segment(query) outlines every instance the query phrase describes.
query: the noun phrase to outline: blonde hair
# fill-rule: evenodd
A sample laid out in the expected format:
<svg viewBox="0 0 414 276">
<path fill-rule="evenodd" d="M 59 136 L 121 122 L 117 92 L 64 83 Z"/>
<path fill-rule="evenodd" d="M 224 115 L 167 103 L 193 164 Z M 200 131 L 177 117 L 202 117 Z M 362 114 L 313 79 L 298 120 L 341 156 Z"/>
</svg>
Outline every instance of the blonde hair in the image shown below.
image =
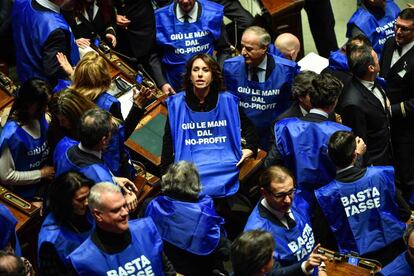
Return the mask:
<svg viewBox="0 0 414 276">
<path fill-rule="evenodd" d="M 89 99 L 93 101 L 102 93 L 109 89 L 111 82 L 111 76 L 109 72 L 109 68 L 108 64 L 105 59 L 95 52 L 87 52 L 82 59 L 78 64 L 75 69 L 73 77 L 73 82 L 70 88 L 75 90 Z"/>
</svg>

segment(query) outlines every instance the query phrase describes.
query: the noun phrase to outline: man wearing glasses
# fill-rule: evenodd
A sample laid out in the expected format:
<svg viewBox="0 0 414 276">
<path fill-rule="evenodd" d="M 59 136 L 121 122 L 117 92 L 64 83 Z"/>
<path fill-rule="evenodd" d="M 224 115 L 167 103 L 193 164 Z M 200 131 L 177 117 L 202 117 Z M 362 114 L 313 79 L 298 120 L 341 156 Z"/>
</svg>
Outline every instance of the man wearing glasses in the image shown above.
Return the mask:
<svg viewBox="0 0 414 276">
<path fill-rule="evenodd" d="M 313 269 L 324 261 L 325 257 L 316 253 L 319 245 L 315 247 L 315 241 L 308 211 L 308 205 L 298 196 L 294 201 L 295 187 L 292 173 L 287 168 L 276 166 L 272 166 L 265 171 L 261 176 L 259 181 L 260 191 L 263 197 L 252 212 L 245 227 L 244 231 L 259 229 L 267 231 L 271 233 L 275 241 L 275 248 L 274 257 L 277 264 L 273 271 L 278 275 L 307 275 L 312 273 Z"/>
<path fill-rule="evenodd" d="M 412 121 L 414 114 L 414 51 L 413 47 L 414 43 L 414 9 L 409 8 L 401 11 L 397 18 L 395 26 L 395 37 L 388 39 L 384 46 L 382 55 L 380 76 L 385 78 L 387 83 L 386 92 L 388 98 L 391 104 L 391 135 L 398 177 L 401 183 L 401 189 L 405 197 L 408 198 L 412 195 L 412 190 L 414 186 L 414 171 L 411 166 L 414 162 L 414 125 Z M 414 197 L 410 199 L 410 204 L 414 204 Z"/>
</svg>

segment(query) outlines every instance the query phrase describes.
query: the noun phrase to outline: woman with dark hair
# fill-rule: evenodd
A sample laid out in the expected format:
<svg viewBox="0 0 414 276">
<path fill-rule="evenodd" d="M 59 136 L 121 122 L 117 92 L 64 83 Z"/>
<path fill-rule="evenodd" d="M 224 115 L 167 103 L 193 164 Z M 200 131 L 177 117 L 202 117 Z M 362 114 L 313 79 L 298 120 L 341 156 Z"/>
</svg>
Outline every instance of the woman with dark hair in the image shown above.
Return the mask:
<svg viewBox="0 0 414 276">
<path fill-rule="evenodd" d="M 194 56 L 187 62 L 183 86 L 185 90 L 172 96 L 167 99 L 168 115 L 163 142 L 161 169 L 164 173 L 170 164 L 182 160 L 192 160 L 199 170 L 202 186 L 201 194 L 213 197 L 226 197 L 234 194 L 238 191 L 239 183 L 238 177 L 239 173 L 238 165 L 242 163 L 244 159 L 254 154 L 257 150 L 257 139 L 254 128 L 244 114 L 239 110 L 237 98 L 224 90 L 223 77 L 218 64 L 212 57 L 206 54 L 199 54 Z M 241 135 L 246 139 L 246 145 L 244 149 L 241 148 Z"/>
<path fill-rule="evenodd" d="M 84 241 L 88 237 L 93 226 L 93 219 L 87 207 L 87 198 L 89 194 L 89 189 L 94 183 L 83 175 L 75 172 L 67 172 L 57 177 L 52 186 L 49 196 L 49 206 L 51 211 L 44 221 L 40 230 L 38 241 L 38 259 L 41 275 L 67 275 L 66 264 L 66 257 Z"/>
<path fill-rule="evenodd" d="M 28 200 L 36 202 L 35 205 L 40 206 L 42 205 L 45 183 L 53 178 L 54 174 L 54 168 L 46 164 L 49 157 L 49 148 L 47 140 L 47 134 L 48 124 L 45 118 L 45 112 L 49 98 L 51 88 L 45 81 L 38 79 L 33 79 L 26 81 L 18 91 L 8 119 L 1 133 L 0 140 L 0 179 L 1 183 L 20 196 Z"/>
<path fill-rule="evenodd" d="M 158 196 L 151 201 L 146 208 L 145 215 L 153 219 L 164 242 L 164 251 L 178 273 L 185 275 L 214 275 L 214 272 L 224 272 L 223 261 L 228 260 L 230 247 L 230 243 L 225 236 L 223 227 L 224 219 L 217 214 L 215 210 L 213 200 L 208 196 L 203 196 L 199 197 L 201 187 L 199 175 L 194 164 L 185 161 L 181 161 L 176 164 L 171 165 L 168 171 L 162 178 L 161 188 L 163 195 Z"/>
</svg>

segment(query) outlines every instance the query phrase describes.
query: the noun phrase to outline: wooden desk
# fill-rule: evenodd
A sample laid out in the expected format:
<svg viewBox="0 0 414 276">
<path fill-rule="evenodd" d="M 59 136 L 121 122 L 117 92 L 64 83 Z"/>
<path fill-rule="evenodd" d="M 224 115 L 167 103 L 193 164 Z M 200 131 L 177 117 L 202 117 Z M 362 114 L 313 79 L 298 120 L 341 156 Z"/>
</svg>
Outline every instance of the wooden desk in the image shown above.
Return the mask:
<svg viewBox="0 0 414 276">
<path fill-rule="evenodd" d="M 11 105 L 14 100 L 14 97 L 10 95 L 10 94 L 5 91 L 0 87 L 0 111 L 2 110 L 6 107 L 10 105 Z"/>
<path fill-rule="evenodd" d="M 298 37 L 298 38 L 301 43 L 301 48 L 297 60 L 299 60 L 304 56 L 303 35 L 302 31 L 301 10 L 304 6 L 304 0 L 262 0 L 263 5 L 269 13 L 271 17 L 272 30 L 276 36 L 282 33 L 288 32 L 293 34 Z"/>
</svg>

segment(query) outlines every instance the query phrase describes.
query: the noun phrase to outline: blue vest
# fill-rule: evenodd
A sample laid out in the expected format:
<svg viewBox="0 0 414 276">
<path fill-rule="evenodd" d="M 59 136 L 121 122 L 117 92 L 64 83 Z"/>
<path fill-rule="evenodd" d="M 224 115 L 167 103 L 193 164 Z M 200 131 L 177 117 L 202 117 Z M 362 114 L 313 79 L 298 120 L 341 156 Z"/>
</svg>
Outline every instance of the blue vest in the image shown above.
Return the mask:
<svg viewBox="0 0 414 276">
<path fill-rule="evenodd" d="M 149 217 L 142 219 L 129 221 L 129 229 L 131 233 L 131 243 L 124 251 L 114 254 L 109 254 L 102 251 L 94 244 L 90 237 L 79 247 L 69 255 L 69 260 L 78 275 L 82 276 L 123 275 L 164 275 L 162 257 L 163 247 L 162 240 L 153 222 Z"/>
<path fill-rule="evenodd" d="M 76 44 L 72 31 L 62 15 L 54 12 L 44 11 L 38 11 L 32 8 L 30 0 L 16 0 L 14 3 L 12 13 L 13 33 L 16 52 L 16 67 L 19 79 L 22 83 L 31 78 L 40 78 L 48 81 L 48 77 L 44 74 L 49 68 L 43 68 L 43 46 L 50 34 L 57 29 L 61 29 L 70 35 L 70 55 L 68 59 L 72 66 L 75 66 L 79 60 L 79 50 Z"/>
<path fill-rule="evenodd" d="M 20 246 L 16 232 L 16 230 L 17 220 L 7 207 L 2 204 L 0 204 L 0 250 L 3 250 L 8 244 L 12 239 L 13 235 L 15 239 L 15 248 L 14 248 L 16 256 L 21 256 L 21 251 Z"/>
<path fill-rule="evenodd" d="M 243 56 L 238 56 L 224 61 L 224 69 L 225 83 L 228 90 L 235 95 L 240 98 L 240 106 L 258 130 L 260 139 L 260 147 L 266 149 L 268 146 L 271 123 L 282 113 L 291 106 L 291 87 L 293 79 L 297 71 L 297 65 L 292 61 L 274 56 L 268 54 L 268 58 L 273 58 L 275 61 L 275 67 L 269 78 L 264 82 L 254 82 L 247 79 L 248 74 Z"/>
<path fill-rule="evenodd" d="M 128 178 L 133 179 L 135 172 L 132 164 L 129 152 L 123 143 L 125 143 L 124 126 L 120 125 L 117 131 L 113 133 L 110 142 L 108 146 L 103 153 L 102 157 L 104 161 L 108 166 L 113 174 L 117 176 L 127 177 Z M 118 99 L 117 99 L 108 93 L 104 91 L 95 101 L 96 105 L 101 108 L 109 112 L 112 106 L 116 106 L 117 109 L 121 110 L 121 105 Z M 127 155 L 129 162 L 126 164 L 122 164 L 122 154 Z M 126 170 L 120 165 L 125 165 L 127 166 Z"/>
<path fill-rule="evenodd" d="M 58 81 L 55 87 L 53 88 L 52 93 L 54 94 L 60 92 L 60 91 L 65 89 L 69 87 L 72 83 L 70 80 L 60 79 L 58 79 Z"/>
<path fill-rule="evenodd" d="M 192 56 L 201 53 L 205 53 L 213 56 L 214 48 L 214 41 L 220 38 L 221 31 L 221 27 L 223 20 L 223 6 L 209 1 L 197 2 L 201 8 L 201 14 L 199 19 L 193 23 L 184 23 L 179 21 L 174 13 L 175 2 L 165 7 L 155 10 L 156 22 L 156 42 L 162 49 L 162 59 L 163 71 L 169 84 L 176 90 L 180 88 L 183 80 L 182 75 L 185 70 L 185 64 Z"/>
<path fill-rule="evenodd" d="M 329 64 L 328 67 L 334 70 L 339 71 L 349 71 L 349 68 L 347 59 L 346 54 L 341 52 L 341 49 L 335 51 L 331 51 L 328 60 L 329 60 Z"/>
<path fill-rule="evenodd" d="M 72 147 L 76 146 L 80 143 L 67 137 L 62 138 L 56 146 L 53 157 L 55 172 L 56 177 L 66 172 L 70 171 L 74 171 L 82 173 L 88 178 L 96 183 L 103 182 L 110 182 L 116 184 L 113 178 L 113 175 L 107 165 L 103 162 L 98 163 L 84 166 L 85 167 L 80 167 L 73 163 L 68 157 L 68 150 Z"/>
<path fill-rule="evenodd" d="M 405 276 L 414 275 L 414 266 L 407 261 L 408 255 L 407 257 L 408 253 L 406 250 L 395 259 L 390 263 L 383 268 L 380 272 L 381 275 L 386 276 Z"/>
<path fill-rule="evenodd" d="M 340 130 L 345 131 L 350 131 L 351 129 L 335 122 L 327 121 L 317 123 L 301 120 L 297 118 L 288 118 L 277 122 L 274 128 L 276 140 L 276 145 L 284 161 L 284 165 L 294 173 L 297 184 L 298 192 L 304 190 L 313 192 L 313 190 L 322 186 L 330 182 L 336 176 L 336 170 L 335 166 L 328 155 L 328 140 L 333 133 Z"/>
<path fill-rule="evenodd" d="M 365 176 L 358 180 L 351 183 L 342 183 L 335 180 L 323 187 L 315 191 L 315 195 L 336 238 L 341 252 L 347 252 L 354 251 L 362 255 L 382 248 L 402 237 L 405 228 L 405 224 L 397 219 L 398 214 L 397 205 L 394 200 L 395 196 L 394 177 L 394 171 L 392 167 L 368 167 Z"/>
<path fill-rule="evenodd" d="M 215 210 L 213 200 L 207 196 L 200 198 L 198 202 L 188 202 L 176 200 L 166 196 L 158 196 L 150 202 L 146 210 L 145 216 L 151 217 L 155 223 L 162 238 L 164 240 L 182 249 L 197 255 L 207 255 L 213 252 L 216 248 L 220 240 L 220 233 L 221 225 L 224 224 L 224 219 L 217 214 Z"/>
<path fill-rule="evenodd" d="M 8 120 L 3 129 L 0 136 L 0 149 L 6 144 L 9 147 L 11 155 L 13 159 L 16 171 L 29 171 L 41 169 L 46 163 L 50 151 L 47 141 L 47 136 L 48 124 L 44 116 L 40 121 L 40 137 L 36 139 L 27 133 L 19 124 L 12 120 Z M 14 185 L 12 188 L 13 192 L 24 198 L 29 200 L 34 196 L 39 184 L 34 184 L 32 185 L 26 185 L 22 186 Z"/>
<path fill-rule="evenodd" d="M 171 97 L 167 98 L 168 113 L 169 123 L 171 131 L 176 162 L 183 160 L 195 163 L 198 169 L 201 178 L 202 188 L 201 195 L 208 195 L 212 197 L 220 197 L 229 196 L 237 192 L 239 187 L 239 169 L 235 166 L 241 157 L 241 143 L 240 122 L 237 98 L 226 92 L 220 92 L 218 97 L 217 106 L 212 110 L 208 112 L 194 112 L 187 105 L 185 101 L 185 93 L 181 92 Z"/>
<path fill-rule="evenodd" d="M 67 257 L 87 239 L 91 231 L 94 224 L 94 221 L 88 212 L 87 218 L 91 226 L 91 230 L 83 233 L 76 233 L 64 227 L 58 226 L 55 218 L 51 212 L 44 221 L 40 230 L 38 241 L 38 259 L 41 246 L 46 242 L 53 245 L 63 265 L 67 263 Z"/>
<path fill-rule="evenodd" d="M 274 44 L 270 43 L 268 46 L 268 53 L 282 58 L 286 58 L 285 57 L 280 51 Z"/>
<path fill-rule="evenodd" d="M 373 48 L 377 52 L 379 59 L 381 54 L 383 46 L 386 40 L 390 37 L 394 37 L 394 27 L 396 19 L 400 11 L 399 7 L 395 4 L 393 0 L 387 0 L 386 2 L 385 15 L 378 21 L 369 11 L 364 8 L 360 7 L 357 10 L 352 16 L 347 24 L 347 31 L 346 35 L 348 39 L 352 36 L 351 31 L 351 27 L 354 25 L 360 29 L 368 38 L 372 44 Z"/>
<path fill-rule="evenodd" d="M 298 205 L 303 206 L 309 206 L 302 202 L 298 203 L 298 199 L 295 198 L 294 203 L 291 208 L 296 224 L 295 228 L 288 229 L 285 227 L 273 223 L 267 218 L 262 217 L 259 212 L 259 208 L 260 200 L 249 217 L 244 230 L 245 232 L 251 230 L 260 229 L 271 233 L 275 242 L 275 250 L 274 248 L 275 259 L 283 266 L 287 266 L 305 261 L 309 256 L 315 245 L 315 241 L 309 217 L 306 208 L 298 208 Z"/>
</svg>

